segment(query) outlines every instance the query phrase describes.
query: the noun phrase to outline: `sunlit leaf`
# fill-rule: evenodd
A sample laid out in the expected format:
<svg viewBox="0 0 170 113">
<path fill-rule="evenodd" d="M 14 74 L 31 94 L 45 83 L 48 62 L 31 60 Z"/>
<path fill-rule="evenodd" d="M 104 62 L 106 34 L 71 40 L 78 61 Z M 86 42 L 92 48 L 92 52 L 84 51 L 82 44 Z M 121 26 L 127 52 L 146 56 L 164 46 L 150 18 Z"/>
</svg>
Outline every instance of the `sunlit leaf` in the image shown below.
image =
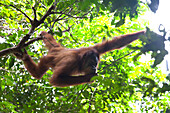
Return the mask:
<svg viewBox="0 0 170 113">
<path fill-rule="evenodd" d="M 13 66 L 15 61 L 14 57 L 10 57 L 9 62 L 9 68 L 8 66 L 9 69 Z"/>
</svg>

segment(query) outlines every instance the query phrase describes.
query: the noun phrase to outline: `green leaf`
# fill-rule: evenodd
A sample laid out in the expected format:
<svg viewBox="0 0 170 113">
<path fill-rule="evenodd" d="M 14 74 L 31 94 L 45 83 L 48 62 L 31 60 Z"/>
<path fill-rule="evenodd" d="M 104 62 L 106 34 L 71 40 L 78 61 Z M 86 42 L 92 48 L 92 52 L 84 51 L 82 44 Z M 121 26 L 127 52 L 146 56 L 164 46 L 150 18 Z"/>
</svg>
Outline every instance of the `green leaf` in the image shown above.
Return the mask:
<svg viewBox="0 0 170 113">
<path fill-rule="evenodd" d="M 93 19 L 93 15 L 91 13 L 90 18 L 90 23 L 91 23 Z"/>
<path fill-rule="evenodd" d="M 59 28 L 58 27 L 59 33 L 60 38 L 62 35 L 62 30 Z"/>
<path fill-rule="evenodd" d="M 111 25 L 115 25 L 115 19 L 116 18 L 112 19 L 111 24 Z"/>
<path fill-rule="evenodd" d="M 117 22 L 115 27 L 119 27 L 125 23 L 125 19 L 122 19 L 118 22 Z"/>
<path fill-rule="evenodd" d="M 107 31 L 107 36 L 111 37 L 110 33 L 111 32 Z"/>
<path fill-rule="evenodd" d="M 8 68 L 10 69 L 14 64 L 15 61 L 14 57 L 10 57 L 9 62 Z"/>
<path fill-rule="evenodd" d="M 62 35 L 62 30 L 58 27 L 59 32 L 58 30 L 58 32 L 54 32 L 55 34 L 61 37 Z"/>
<path fill-rule="evenodd" d="M 43 14 L 39 12 L 37 13 L 41 18 L 43 15 Z"/>
<path fill-rule="evenodd" d="M 84 22 L 82 21 L 80 23 L 82 28 L 84 26 Z"/>
<path fill-rule="evenodd" d="M 6 49 L 6 48 L 10 47 L 10 44 L 6 43 L 0 43 L 0 50 Z"/>
<path fill-rule="evenodd" d="M 52 4 L 53 0 L 47 0 L 47 4 L 49 5 Z"/>
<path fill-rule="evenodd" d="M 107 29 L 108 29 L 108 27 L 105 23 L 104 28 Z"/>
</svg>

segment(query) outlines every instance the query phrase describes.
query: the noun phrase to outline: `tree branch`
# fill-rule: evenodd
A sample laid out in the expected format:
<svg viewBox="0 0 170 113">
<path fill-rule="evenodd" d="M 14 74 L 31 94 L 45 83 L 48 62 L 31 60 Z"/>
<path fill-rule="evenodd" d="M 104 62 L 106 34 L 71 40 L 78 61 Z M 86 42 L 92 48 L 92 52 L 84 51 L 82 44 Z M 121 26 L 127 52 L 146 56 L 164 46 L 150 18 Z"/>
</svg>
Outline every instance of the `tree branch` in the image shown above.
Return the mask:
<svg viewBox="0 0 170 113">
<path fill-rule="evenodd" d="M 44 21 L 51 13 L 51 12 L 55 7 L 55 5 L 52 5 L 48 10 L 46 13 L 47 14 L 43 14 L 45 15 L 39 20 L 40 24 L 44 22 Z"/>
<path fill-rule="evenodd" d="M 55 19 L 53 24 L 52 27 L 54 27 L 54 25 L 57 21 L 62 20 L 67 16 L 69 19 L 71 17 L 76 19 L 80 18 L 80 19 L 84 18 L 88 18 L 85 16 L 95 8 L 93 7 L 90 11 L 86 13 L 82 16 L 76 16 L 76 17 L 66 13 L 67 10 L 58 12 L 52 12 L 48 15 L 55 14 L 61 14 L 56 18 L 58 19 Z M 67 13 L 70 13 L 73 9 L 72 7 L 71 10 Z M 66 15 L 64 17 L 60 18 L 59 17 L 63 16 L 61 15 Z M 76 15 L 81 12 L 78 12 L 73 15 Z"/>
<path fill-rule="evenodd" d="M 6 6 L 8 7 L 10 6 L 14 8 L 18 11 L 22 13 L 26 18 L 28 18 L 31 24 L 32 25 L 30 31 L 29 29 L 29 33 L 24 36 L 17 46 L 5 49 L 1 51 L 0 52 L 0 57 L 1 57 L 8 54 L 13 53 L 14 53 L 27 46 L 38 40 L 40 40 L 43 38 L 41 37 L 40 37 L 33 39 L 26 43 L 25 42 L 29 40 L 30 37 L 34 31 L 36 27 L 37 27 L 44 22 L 44 21 L 50 14 L 52 10 L 56 7 L 56 3 L 54 1 L 54 3 L 48 10 L 40 20 L 38 21 L 36 17 L 37 17 L 36 15 L 36 11 L 34 7 L 32 7 L 34 14 L 34 20 L 32 20 L 27 16 L 28 15 L 16 7 L 12 5 L 7 5 L 0 3 L 0 5 Z"/>
<path fill-rule="evenodd" d="M 77 16 L 75 17 L 69 14 L 68 14 L 61 12 L 52 12 L 49 14 L 59 14 L 63 15 L 63 14 L 69 17 L 75 18 L 78 19 L 78 18 L 82 19 L 83 18 L 88 18 L 84 16 Z"/>
<path fill-rule="evenodd" d="M 68 112 L 71 111 L 71 110 L 73 107 L 76 101 L 79 97 L 80 95 L 86 87 L 88 84 L 89 83 L 85 84 L 83 88 L 78 92 L 77 93 L 76 95 L 78 96 L 72 101 L 72 105 L 68 110 Z"/>
<path fill-rule="evenodd" d="M 37 28 L 40 24 L 44 23 L 44 21 L 50 14 L 53 9 L 55 9 L 56 5 L 55 1 L 53 4 L 48 10 L 41 18 L 40 20 L 37 20 L 36 15 L 36 11 L 34 7 L 32 8 L 34 13 L 34 20 L 31 24 L 32 26 L 29 32 L 29 35 L 31 32 L 31 35 L 34 31 L 36 27 Z"/>
<path fill-rule="evenodd" d="M 23 48 L 24 47 L 26 47 L 31 44 L 35 42 L 36 41 L 42 40 L 44 38 L 40 36 L 38 37 L 33 39 L 24 44 Z"/>
<path fill-rule="evenodd" d="M 50 13 L 55 7 L 54 3 L 48 10 L 46 13 L 47 14 L 43 14 L 45 15 L 38 21 L 36 17 L 36 11 L 34 7 L 32 7 L 34 14 L 34 22 L 33 20 L 31 24 L 32 26 L 29 32 L 30 35 L 25 37 L 23 37 L 23 38 L 19 44 L 19 45 L 21 48 L 30 37 L 31 35 L 34 31 L 36 27 L 37 27 L 44 22 L 44 20 L 48 17 Z"/>
<path fill-rule="evenodd" d="M 135 50 L 131 52 L 117 59 L 110 64 L 109 64 L 102 69 L 103 70 L 107 68 L 116 62 L 126 57 L 127 56 L 131 55 L 133 53 L 137 51 Z M 99 73 L 101 70 L 98 70 Z"/>
<path fill-rule="evenodd" d="M 8 54 L 13 53 L 19 50 L 18 49 L 17 47 L 10 47 L 12 48 L 8 48 L 0 51 L 0 57 L 1 57 Z"/>
<path fill-rule="evenodd" d="M 22 39 L 17 46 L 18 48 L 22 48 L 25 43 L 30 37 L 31 35 L 30 34 L 26 34 Z"/>
<path fill-rule="evenodd" d="M 18 46 L 16 46 L 14 47 L 8 48 L 1 51 L 0 52 L 0 57 L 1 57 L 8 54 L 17 52 L 18 51 L 22 49 Z M 36 41 L 41 40 L 44 38 L 42 37 L 38 37 L 36 38 L 35 38 L 29 41 L 22 46 L 22 48 L 26 47 L 35 42 Z"/>
<path fill-rule="evenodd" d="M 35 7 L 32 7 L 34 14 L 34 21 L 37 20 L 36 10 Z"/>
<path fill-rule="evenodd" d="M 28 17 L 28 19 L 30 22 L 31 24 L 32 21 L 27 14 L 22 11 L 15 6 L 13 5 L 8 5 L 0 3 L 0 5 L 7 6 L 7 7 L 11 6 L 12 7 L 23 14 L 27 19 Z"/>
<path fill-rule="evenodd" d="M 84 17 L 90 12 L 84 14 L 83 16 L 77 16 L 69 14 L 73 9 L 72 7 L 69 11 L 66 9 L 65 8 L 63 12 L 52 12 L 52 10 L 54 10 L 57 4 L 56 0 L 47 11 L 40 19 L 41 20 L 37 20 L 37 13 L 35 7 L 32 7 L 33 12 L 34 16 L 34 17 L 33 21 L 27 14 L 16 7 L 17 6 L 12 5 L 8 5 L 0 3 L 0 5 L 6 6 L 7 7 L 11 7 L 22 13 L 26 18 L 28 18 L 31 24 L 31 27 L 29 31 L 22 39 L 17 46 L 2 50 L 1 52 L 0 50 L 0 57 L 4 55 L 11 54 L 9 53 L 14 53 L 27 46 L 31 44 L 36 41 L 41 40 L 42 40 L 42 37 L 38 37 L 29 41 L 27 41 L 31 38 L 30 37 L 37 27 L 43 23 L 44 23 L 45 20 L 49 15 L 54 14 L 59 14 L 59 17 L 64 16 L 62 18 L 59 18 L 55 20 L 54 23 L 60 20 L 65 18 L 67 15 L 68 19 L 69 17 L 76 18 L 76 19 L 79 18 L 86 18 L 88 17 Z M 69 31 L 71 27 L 67 27 L 69 28 L 64 31 Z"/>
</svg>

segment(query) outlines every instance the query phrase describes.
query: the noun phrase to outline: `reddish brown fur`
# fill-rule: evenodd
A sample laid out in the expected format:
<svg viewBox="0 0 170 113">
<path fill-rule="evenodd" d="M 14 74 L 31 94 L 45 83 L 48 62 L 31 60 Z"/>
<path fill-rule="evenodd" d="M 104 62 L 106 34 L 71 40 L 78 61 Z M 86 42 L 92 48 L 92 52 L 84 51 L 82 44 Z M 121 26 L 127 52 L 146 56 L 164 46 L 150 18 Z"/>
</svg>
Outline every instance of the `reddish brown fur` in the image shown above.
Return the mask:
<svg viewBox="0 0 170 113">
<path fill-rule="evenodd" d="M 38 79 L 40 79 L 43 75 L 49 68 L 50 66 L 53 70 L 53 74 L 51 78 L 50 77 L 50 82 L 53 86 L 57 86 L 62 87 L 81 84 L 85 83 L 89 83 L 91 78 L 96 75 L 95 70 L 97 70 L 91 67 L 96 67 L 98 59 L 99 56 L 104 53 L 111 50 L 118 49 L 128 44 L 137 39 L 138 39 L 138 36 L 145 33 L 145 31 L 141 31 L 136 33 L 129 34 L 116 37 L 111 40 L 108 40 L 96 45 L 92 47 L 83 48 L 77 49 L 67 49 L 60 46 L 55 40 L 52 35 L 48 34 L 48 33 L 44 31 L 40 34 L 45 37 L 43 40 L 45 44 L 49 51 L 47 55 L 40 59 L 40 62 L 37 64 L 35 64 L 31 57 L 27 54 L 25 56 L 24 61 L 23 59 L 26 68 L 31 74 L 33 76 Z M 73 75 L 77 75 L 77 76 L 71 76 Z M 89 63 L 93 62 L 92 63 L 92 64 Z M 82 74 L 80 75 L 77 74 Z"/>
</svg>

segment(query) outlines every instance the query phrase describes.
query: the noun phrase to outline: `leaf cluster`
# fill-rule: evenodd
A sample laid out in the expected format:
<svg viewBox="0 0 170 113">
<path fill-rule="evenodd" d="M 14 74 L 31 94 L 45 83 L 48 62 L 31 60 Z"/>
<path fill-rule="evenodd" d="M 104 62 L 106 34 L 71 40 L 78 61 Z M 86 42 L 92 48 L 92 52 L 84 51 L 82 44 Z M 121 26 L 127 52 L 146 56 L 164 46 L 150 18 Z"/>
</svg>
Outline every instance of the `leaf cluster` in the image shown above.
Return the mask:
<svg viewBox="0 0 170 113">
<path fill-rule="evenodd" d="M 166 54 L 167 56 L 168 52 L 165 48 L 165 41 L 168 41 L 168 39 L 166 39 L 166 37 L 167 31 L 166 33 L 165 29 L 159 31 L 163 33 L 163 35 L 160 35 L 152 31 L 148 28 L 147 27 L 146 35 L 141 36 L 140 39 L 142 42 L 142 47 L 130 47 L 130 46 L 128 47 L 138 50 L 139 48 L 140 52 L 140 53 L 137 54 L 134 58 L 135 62 L 139 56 L 143 54 L 145 54 L 149 52 L 151 52 L 151 58 L 154 58 L 155 60 L 153 66 L 152 64 L 153 69 L 155 67 L 163 61 Z M 160 26 L 162 26 L 161 24 Z"/>
</svg>

